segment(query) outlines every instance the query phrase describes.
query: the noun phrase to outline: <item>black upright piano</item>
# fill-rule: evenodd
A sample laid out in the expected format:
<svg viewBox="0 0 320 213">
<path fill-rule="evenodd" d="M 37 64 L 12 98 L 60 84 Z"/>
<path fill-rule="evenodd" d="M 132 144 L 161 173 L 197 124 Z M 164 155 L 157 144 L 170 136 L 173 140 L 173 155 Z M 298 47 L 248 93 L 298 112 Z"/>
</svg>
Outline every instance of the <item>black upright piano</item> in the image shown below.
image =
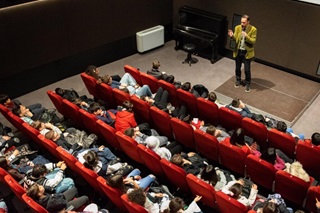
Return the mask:
<svg viewBox="0 0 320 213">
<path fill-rule="evenodd" d="M 209 12 L 186 6 L 184 6 L 179 9 L 179 24 L 173 28 L 173 33 L 176 44 L 175 49 L 177 50 L 182 48 L 185 43 L 194 43 L 196 46 L 196 54 L 205 58 L 207 58 L 213 63 L 219 60 L 219 55 L 223 55 L 224 49 L 226 43 L 227 31 L 227 17 Z"/>
</svg>

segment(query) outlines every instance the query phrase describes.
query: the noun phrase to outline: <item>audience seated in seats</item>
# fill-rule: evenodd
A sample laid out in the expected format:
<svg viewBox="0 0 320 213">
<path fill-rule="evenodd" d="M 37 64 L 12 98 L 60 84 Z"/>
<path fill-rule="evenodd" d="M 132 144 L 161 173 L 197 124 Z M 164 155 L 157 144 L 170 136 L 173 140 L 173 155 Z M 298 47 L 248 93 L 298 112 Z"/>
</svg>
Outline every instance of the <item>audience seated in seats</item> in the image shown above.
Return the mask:
<svg viewBox="0 0 320 213">
<path fill-rule="evenodd" d="M 320 133 L 316 132 L 312 134 L 311 139 L 310 141 L 310 139 L 306 139 L 305 142 L 311 145 L 318 146 L 320 146 Z"/>
<path fill-rule="evenodd" d="M 115 128 L 117 131 L 121 131 L 123 134 L 125 131 L 125 130 L 131 127 L 134 128 L 137 126 L 137 123 L 134 117 L 134 115 L 132 111 L 133 105 L 130 101 L 124 101 L 123 104 L 123 106 L 118 107 L 118 110 L 116 116 L 115 124 Z"/>
<path fill-rule="evenodd" d="M 145 208 L 146 209 L 148 213 L 154 213 L 163 212 L 164 209 L 168 207 L 169 201 L 169 199 L 167 195 L 162 193 L 147 193 L 143 191 L 144 190 L 140 188 L 132 190 L 128 194 L 128 200 L 141 206 Z M 156 201 L 158 200 L 160 200 L 158 204 Z M 154 200 L 155 202 L 152 202 L 151 199 Z"/>
<path fill-rule="evenodd" d="M 280 194 L 276 194 L 272 195 L 269 195 L 267 199 L 261 199 L 257 200 L 253 208 L 257 213 L 291 213 L 294 211 L 290 208 L 287 208 L 285 202 L 284 204 L 284 200 L 282 199 Z"/>
<path fill-rule="evenodd" d="M 42 164 L 38 164 L 34 165 L 32 171 L 28 172 L 24 179 L 24 188 L 27 189 L 33 185 L 35 183 L 41 185 L 45 188 L 46 192 L 51 193 L 55 192 L 56 193 L 61 193 L 75 186 L 74 182 L 71 178 L 65 177 L 64 176 L 64 172 L 67 167 L 65 163 L 61 161 L 57 163 L 49 163 L 44 165 Z"/>
<path fill-rule="evenodd" d="M 181 107 L 175 107 L 175 109 L 171 112 L 171 116 L 174 117 L 178 118 L 178 119 L 182 120 L 188 115 L 186 106 L 184 105 L 179 106 Z"/>
<path fill-rule="evenodd" d="M 106 75 L 104 78 L 108 78 L 105 83 L 112 87 L 112 88 L 123 89 L 125 88 L 128 89 L 130 95 L 134 95 L 134 94 L 140 97 L 142 96 L 146 96 L 151 97 L 152 95 L 152 93 L 148 85 L 146 85 L 140 86 L 136 81 L 129 73 L 125 73 L 121 79 L 120 82 L 113 81 L 111 76 Z"/>
<path fill-rule="evenodd" d="M 214 187 L 216 191 L 220 191 L 228 182 L 236 180 L 234 176 L 228 171 L 223 170 L 217 167 L 215 167 L 211 165 L 206 165 L 206 166 L 202 168 L 200 172 L 197 176 L 199 178 L 210 184 Z"/>
<path fill-rule="evenodd" d="M 15 180 L 19 181 L 24 178 L 24 174 L 25 174 L 30 170 L 32 169 L 35 164 L 44 164 L 49 163 L 49 159 L 48 161 L 45 157 L 36 154 L 36 151 L 32 151 L 28 146 L 24 145 L 19 147 L 12 151 L 8 153 L 7 152 L 5 156 L 0 156 L 0 167 L 7 171 Z"/>
<path fill-rule="evenodd" d="M 47 193 L 42 185 L 34 184 L 27 190 L 27 195 L 33 199 L 47 210 L 48 212 L 53 213 L 57 213 L 68 208 L 71 204 L 74 208 L 74 210 L 78 210 L 83 206 L 87 204 L 88 204 L 89 200 L 87 196 L 85 196 L 77 197 L 78 193 L 78 191 L 76 187 L 74 187 L 62 193 L 58 193 L 52 194 Z"/>
<path fill-rule="evenodd" d="M 169 94 L 167 90 L 165 90 L 161 87 L 159 87 L 154 98 L 146 96 L 142 96 L 139 98 L 143 100 L 146 102 L 151 106 L 155 106 L 161 110 L 171 113 L 171 112 L 168 111 L 173 111 L 175 108 L 169 103 L 168 102 L 169 98 Z"/>
<path fill-rule="evenodd" d="M 145 134 L 144 134 L 139 131 L 139 126 L 138 126 L 134 128 L 129 128 L 126 130 L 125 130 L 124 134 L 128 136 L 133 138 L 134 139 L 140 144 L 146 145 L 146 139 L 150 136 Z M 164 146 L 168 144 L 168 138 L 165 136 L 160 136 L 156 130 L 154 129 L 150 129 L 151 133 L 151 135 L 159 140 L 160 146 Z"/>
<path fill-rule="evenodd" d="M 296 161 L 292 163 L 293 164 L 287 163 L 285 164 L 286 168 L 283 170 L 285 171 L 296 177 L 297 177 L 307 182 L 310 182 L 310 177 L 307 173 L 303 168 L 302 164 L 300 162 Z"/>
<path fill-rule="evenodd" d="M 198 84 L 194 85 L 191 89 L 191 83 L 189 82 L 185 82 L 181 87 L 181 89 L 185 91 L 190 92 L 197 98 L 199 97 L 206 98 L 208 97 L 208 93 L 209 93 L 208 89 L 203 85 L 202 84 Z"/>
<path fill-rule="evenodd" d="M 270 147 L 269 148 L 263 151 L 261 155 L 261 159 L 262 159 L 272 164 L 276 170 L 281 170 L 285 169 L 285 164 L 286 162 L 291 163 L 293 162 L 293 160 L 286 156 L 281 150 Z"/>
<path fill-rule="evenodd" d="M 205 132 L 206 132 L 207 126 L 206 127 L 204 121 L 200 120 L 197 118 L 193 118 L 189 115 L 188 115 L 182 120 L 185 122 L 191 125 L 194 130 L 199 129 Z"/>
<path fill-rule="evenodd" d="M 91 76 L 96 79 L 98 84 L 103 83 L 101 82 L 106 83 L 108 82 L 104 82 L 103 79 L 104 76 L 99 76 L 100 71 L 97 67 L 93 65 L 89 65 L 86 70 L 85 73 L 90 76 Z M 112 76 L 113 80 L 118 81 L 120 81 L 121 77 L 118 75 L 114 75 L 116 76 Z M 105 77 L 104 79 L 106 79 Z"/>
<path fill-rule="evenodd" d="M 152 63 L 152 69 L 147 71 L 147 75 L 148 74 L 158 79 L 159 80 L 166 80 L 167 76 L 168 76 L 165 72 L 161 72 L 159 69 L 160 65 L 160 62 L 158 60 L 154 60 Z"/>
<path fill-rule="evenodd" d="M 52 130 L 58 133 L 58 134 L 62 134 L 62 131 L 56 126 L 50 123 L 46 123 L 39 121 L 41 120 L 35 120 L 37 121 L 33 121 L 30 125 L 34 128 L 38 130 L 39 130 L 40 134 L 44 135 L 51 130 Z"/>
<path fill-rule="evenodd" d="M 206 130 L 206 133 L 211 135 L 217 138 L 218 141 L 220 142 L 226 139 L 226 138 L 230 138 L 230 136 L 226 131 L 225 129 L 220 126 L 214 127 L 213 125 L 209 125 Z"/>
<path fill-rule="evenodd" d="M 151 183 L 153 183 L 156 179 L 154 175 L 150 174 L 147 176 L 143 178 L 140 175 L 141 173 L 139 169 L 133 169 L 126 177 L 122 174 L 118 174 L 110 175 L 107 179 L 107 183 L 112 187 L 119 189 L 123 194 L 131 192 L 134 189 L 142 188 L 143 190 L 147 190 Z"/>
<path fill-rule="evenodd" d="M 82 150 L 80 150 L 76 156 L 81 163 L 87 168 L 92 170 L 99 175 L 105 178 L 109 175 L 119 170 L 123 167 L 127 165 L 126 163 L 121 163 L 119 158 L 118 158 L 112 153 L 110 149 L 103 146 L 98 147 L 100 148 L 94 148 Z"/>
<path fill-rule="evenodd" d="M 221 104 L 217 97 L 216 93 L 214 92 L 210 92 L 208 95 L 207 99 L 212 102 L 216 104 L 218 107 L 225 106 L 224 104 Z"/>
<path fill-rule="evenodd" d="M 242 128 L 239 128 L 235 130 L 231 136 L 230 141 L 230 142 L 232 145 L 237 146 L 242 149 L 245 153 L 249 154 L 253 154 L 259 157 L 261 156 L 260 149 L 257 143 L 252 141 L 254 140 L 253 139 L 247 136 L 246 137 Z"/>
<path fill-rule="evenodd" d="M 300 140 L 304 140 L 304 138 L 305 138 L 303 134 L 297 134 L 299 135 L 294 134 L 292 128 L 287 128 L 287 124 L 286 123 L 282 121 L 278 121 L 277 123 L 277 127 L 276 128 L 278 131 L 286 133 L 290 135 L 295 138 L 296 142 L 298 142 Z"/>
<path fill-rule="evenodd" d="M 4 155 L 6 150 L 10 149 L 13 146 L 15 146 L 19 144 L 20 143 L 20 139 L 13 134 L 11 128 L 4 126 L 0 121 L 0 156 Z"/>
<path fill-rule="evenodd" d="M 59 146 L 60 146 L 64 149 L 70 153 L 72 153 L 77 150 L 82 148 L 82 146 L 77 143 L 71 144 L 64 138 L 63 134 L 60 134 L 54 131 L 55 130 L 50 130 L 45 134 L 45 138 L 50 140 L 54 142 Z"/>
<path fill-rule="evenodd" d="M 194 199 L 189 205 L 190 206 L 186 206 L 184 202 L 181 198 L 177 197 L 172 199 L 171 200 L 168 206 L 169 207 L 162 212 L 164 213 L 200 213 L 202 212 L 198 205 L 197 204 L 198 201 L 201 200 L 202 196 L 198 196 L 198 194 Z"/>
<path fill-rule="evenodd" d="M 244 186 L 245 186 L 245 183 L 243 179 L 239 179 L 241 180 L 234 181 L 230 181 L 221 191 L 226 194 L 235 199 L 244 205 L 249 208 L 251 208 L 254 203 L 255 202 L 258 191 L 257 186 L 256 184 L 252 184 L 248 198 L 242 195 Z"/>
<path fill-rule="evenodd" d="M 20 104 L 21 106 L 21 102 L 18 100 L 17 99 L 11 100 L 9 96 L 5 94 L 0 94 L 0 104 L 2 104 L 8 108 L 8 109 L 12 111 L 14 108 L 19 106 Z M 26 107 L 27 108 L 34 114 L 37 116 L 41 114 L 45 109 L 40 103 L 35 103 L 37 104 L 33 104 Z"/>
<path fill-rule="evenodd" d="M 88 109 L 95 115 L 97 119 L 101 120 L 107 124 L 113 126 L 114 124 L 117 112 L 117 110 L 112 109 L 107 111 L 102 109 L 102 107 L 98 105 L 94 105 Z"/>
<path fill-rule="evenodd" d="M 161 145 L 160 141 L 157 137 L 153 136 L 150 136 L 145 139 L 146 147 L 152 150 L 162 158 L 166 159 L 166 160 L 170 161 L 171 157 L 176 154 L 180 154 L 182 150 L 182 146 L 175 141 L 170 143 L 166 146 L 165 147 L 161 147 Z"/>
<path fill-rule="evenodd" d="M 254 113 L 252 113 L 248 107 L 238 98 L 236 98 L 232 100 L 231 104 L 226 105 L 226 107 L 238 113 L 243 117 L 247 117 L 250 118 L 252 117 Z"/>
<path fill-rule="evenodd" d="M 207 160 L 208 159 L 203 158 L 199 155 L 193 152 L 189 152 L 188 154 L 184 153 L 178 154 L 173 155 L 170 161 L 174 164 L 184 169 L 188 174 L 190 173 L 194 175 L 196 175 L 200 173 L 201 169 L 207 165 L 208 165 Z"/>
</svg>

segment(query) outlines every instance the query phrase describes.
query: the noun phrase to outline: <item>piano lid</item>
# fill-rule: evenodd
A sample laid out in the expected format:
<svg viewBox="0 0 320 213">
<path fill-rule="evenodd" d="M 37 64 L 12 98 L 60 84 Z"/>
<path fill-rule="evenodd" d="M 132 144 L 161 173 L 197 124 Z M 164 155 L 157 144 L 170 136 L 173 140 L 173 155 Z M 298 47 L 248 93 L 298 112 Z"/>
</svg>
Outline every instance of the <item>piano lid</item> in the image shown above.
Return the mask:
<svg viewBox="0 0 320 213">
<path fill-rule="evenodd" d="M 178 27 L 182 29 L 183 29 L 184 25 L 186 27 L 191 27 L 188 29 L 199 29 L 202 31 L 210 32 L 212 33 L 219 34 L 221 31 L 221 23 L 225 23 L 226 19 L 226 17 L 213 13 L 186 6 L 184 6 L 179 9 L 179 23 Z"/>
</svg>

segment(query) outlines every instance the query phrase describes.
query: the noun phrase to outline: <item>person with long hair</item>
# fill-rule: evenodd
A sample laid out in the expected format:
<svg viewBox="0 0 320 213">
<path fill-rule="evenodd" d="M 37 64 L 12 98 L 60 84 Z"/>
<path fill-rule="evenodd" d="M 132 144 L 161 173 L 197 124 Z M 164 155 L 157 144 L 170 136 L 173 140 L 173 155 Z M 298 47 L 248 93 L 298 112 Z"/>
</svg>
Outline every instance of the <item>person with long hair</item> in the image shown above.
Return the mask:
<svg viewBox="0 0 320 213">
<path fill-rule="evenodd" d="M 162 212 L 165 213 L 200 213 L 202 212 L 198 205 L 197 204 L 198 201 L 201 200 L 202 196 L 199 196 L 197 195 L 192 202 L 187 208 L 188 209 L 184 209 L 186 205 L 185 206 L 184 200 L 178 197 L 171 199 L 170 204 L 169 202 L 169 207 Z"/>
</svg>

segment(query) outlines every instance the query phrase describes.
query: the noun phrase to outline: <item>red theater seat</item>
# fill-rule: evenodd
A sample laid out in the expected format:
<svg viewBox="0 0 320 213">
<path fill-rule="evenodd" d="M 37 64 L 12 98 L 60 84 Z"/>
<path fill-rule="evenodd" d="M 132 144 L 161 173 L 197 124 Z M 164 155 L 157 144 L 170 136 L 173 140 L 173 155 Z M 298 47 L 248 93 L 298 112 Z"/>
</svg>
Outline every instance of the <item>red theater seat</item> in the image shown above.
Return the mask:
<svg viewBox="0 0 320 213">
<path fill-rule="evenodd" d="M 48 211 L 43 207 L 31 198 L 25 194 L 23 194 L 22 197 L 23 201 L 29 206 L 34 213 L 48 213 Z"/>
<path fill-rule="evenodd" d="M 119 143 L 115 136 L 116 130 L 111 126 L 105 123 L 101 120 L 97 120 L 97 126 L 101 133 L 105 141 L 114 148 L 118 150 L 121 150 L 120 144 Z"/>
<path fill-rule="evenodd" d="M 217 191 L 215 195 L 217 203 L 219 210 L 220 213 L 245 213 L 248 211 L 247 207 L 243 205 L 243 204 L 220 191 Z"/>
<path fill-rule="evenodd" d="M 133 213 L 148 213 L 148 211 L 143 207 L 139 205 L 128 200 L 128 198 L 127 194 L 123 194 L 121 197 L 121 198 L 123 202 L 123 204 L 126 208 L 128 212 Z"/>
<path fill-rule="evenodd" d="M 136 81 L 139 85 L 143 85 L 142 84 L 140 77 L 140 71 L 138 69 L 128 65 L 126 65 L 125 64 L 124 69 L 125 72 L 130 74 Z"/>
<path fill-rule="evenodd" d="M 320 178 L 320 169 L 319 165 L 320 159 L 320 147 L 314 146 L 302 141 L 299 141 L 297 145 L 296 152 L 296 160 L 300 162 L 303 166 L 303 168 L 307 171 L 309 175 L 313 176 L 315 179 L 319 180 Z"/>
<path fill-rule="evenodd" d="M 101 83 L 96 85 L 98 97 L 102 100 L 106 102 L 108 108 L 111 109 L 113 108 L 114 109 L 117 107 L 114 100 L 113 96 L 112 87 L 104 83 Z"/>
<path fill-rule="evenodd" d="M 294 159 L 295 157 L 295 153 L 296 143 L 294 137 L 283 132 L 281 132 L 275 129 L 271 129 L 268 133 L 268 140 L 269 146 L 274 148 L 279 149 L 285 153 L 289 158 Z"/>
<path fill-rule="evenodd" d="M 126 135 L 119 131 L 116 132 L 116 137 L 119 143 L 121 148 L 124 152 L 127 155 L 132 159 L 139 163 L 143 164 L 143 162 L 140 155 L 139 156 L 138 147 L 138 143 L 132 138 Z"/>
<path fill-rule="evenodd" d="M 242 121 L 242 127 L 246 135 L 254 139 L 254 141 L 258 143 L 260 147 L 260 148 L 264 149 L 268 147 L 267 143 L 268 131 L 265 125 L 259 122 L 257 122 L 253 120 L 250 118 L 243 118 Z"/>
<path fill-rule="evenodd" d="M 169 114 L 161 110 L 156 107 L 152 106 L 151 108 L 150 106 L 150 117 L 152 126 L 157 130 L 160 135 L 162 135 L 166 136 L 170 139 L 173 139 L 173 133 L 171 125 L 171 118 Z"/>
<path fill-rule="evenodd" d="M 184 122 L 176 118 L 171 118 L 171 124 L 172 128 L 176 141 L 177 141 L 186 146 L 195 150 L 196 149 L 195 144 L 193 133 L 194 130 L 193 129 L 191 125 Z"/>
<path fill-rule="evenodd" d="M 97 81 L 96 79 L 91 76 L 90 76 L 85 73 L 81 73 L 80 75 L 89 93 L 90 94 L 95 97 L 97 97 L 96 87 Z"/>
<path fill-rule="evenodd" d="M 115 88 L 112 90 L 113 94 L 114 100 L 116 104 L 116 106 L 122 106 L 124 101 L 129 101 L 130 99 L 130 95 L 127 93 L 116 88 Z"/>
<path fill-rule="evenodd" d="M 214 161 L 219 162 L 219 141 L 213 136 L 202 131 L 198 129 L 194 131 L 194 137 L 197 150 L 200 153 L 205 157 Z"/>
<path fill-rule="evenodd" d="M 185 105 L 187 108 L 188 112 L 192 117 L 197 118 L 198 118 L 198 109 L 197 105 L 196 98 L 192 93 L 185 91 L 181 89 L 177 89 L 176 93 L 179 101 L 180 105 Z"/>
<path fill-rule="evenodd" d="M 209 123 L 215 126 L 217 126 L 219 123 L 219 110 L 218 106 L 214 103 L 206 99 L 200 97 L 198 98 L 197 99 L 197 105 L 199 114 L 199 118 L 200 120 L 204 120 L 207 123 Z"/>
<path fill-rule="evenodd" d="M 230 130 L 234 130 L 241 127 L 242 125 L 242 118 L 240 114 L 236 112 L 225 107 L 220 107 L 219 110 L 219 119 L 220 125 L 221 125 L 229 131 Z"/>
<path fill-rule="evenodd" d="M 158 85 L 158 81 L 155 77 L 142 72 L 140 72 L 140 78 L 143 86 L 144 85 L 148 85 L 150 89 L 153 92 L 151 93 L 156 93 L 159 87 Z"/>
<path fill-rule="evenodd" d="M 144 165 L 155 175 L 158 177 L 159 176 L 164 176 L 160 163 L 161 157 L 152 150 L 141 144 L 139 144 L 138 147 L 138 151 L 140 155 Z"/>
<path fill-rule="evenodd" d="M 133 105 L 133 109 L 135 118 L 138 124 L 139 123 L 143 123 L 145 122 L 150 123 L 150 115 L 149 111 L 150 105 L 146 102 L 142 100 L 136 96 L 131 96 L 130 100 Z"/>
<path fill-rule="evenodd" d="M 54 105 L 58 112 L 62 114 L 63 115 L 65 114 L 65 110 L 62 104 L 63 98 L 61 96 L 50 90 L 49 91 L 48 89 L 47 94 L 51 101 Z"/>
<path fill-rule="evenodd" d="M 180 105 L 178 101 L 176 91 L 176 87 L 174 85 L 163 80 L 159 80 L 158 82 L 160 88 L 161 87 L 165 90 L 167 90 L 169 94 L 169 98 L 170 102 L 173 106 L 178 106 Z"/>
</svg>

